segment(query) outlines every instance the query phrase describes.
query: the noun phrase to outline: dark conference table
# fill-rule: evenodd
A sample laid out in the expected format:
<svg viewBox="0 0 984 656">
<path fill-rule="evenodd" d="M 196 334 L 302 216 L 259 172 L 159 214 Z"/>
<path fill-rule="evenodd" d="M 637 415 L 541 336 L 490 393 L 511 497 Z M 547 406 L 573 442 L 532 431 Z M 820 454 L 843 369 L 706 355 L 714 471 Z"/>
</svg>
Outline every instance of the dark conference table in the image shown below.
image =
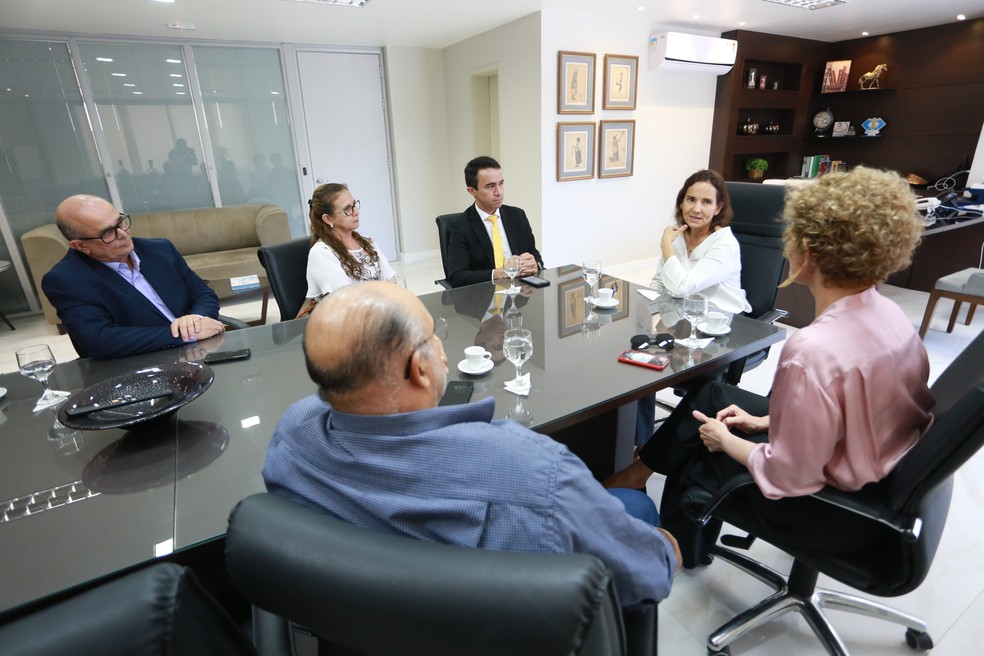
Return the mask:
<svg viewBox="0 0 984 656">
<path fill-rule="evenodd" d="M 0 412 L 0 613 L 160 557 L 173 557 L 224 537 L 229 510 L 242 498 L 265 489 L 260 472 L 271 435 L 282 413 L 291 403 L 316 391 L 305 370 L 301 348 L 305 319 L 228 332 L 206 347 L 215 350 L 252 349 L 251 359 L 213 365 L 215 381 L 205 393 L 169 417 L 123 429 L 95 431 L 52 430 L 55 412 L 31 413 L 41 385 L 18 374 L 0 375 L 0 386 L 8 388 Z M 432 315 L 448 321 L 449 380 L 474 380 L 473 400 L 495 397 L 497 419 L 519 411 L 533 429 L 553 436 L 579 454 L 599 478 L 631 461 L 636 399 L 729 363 L 784 339 L 784 329 L 736 316 L 730 333 L 695 351 L 679 347 L 673 351 L 670 365 L 661 372 L 615 361 L 633 335 L 651 331 L 654 313 L 660 312 L 670 331 L 682 338 L 690 333 L 686 320 L 677 323 L 671 307 L 647 301 L 631 283 L 620 281 L 618 308 L 592 312 L 583 301 L 585 287 L 577 266 L 544 271 L 550 287 L 525 291 L 504 305 L 502 317 L 486 314 L 494 296 L 491 283 L 420 296 Z M 532 391 L 524 399 L 504 390 L 503 383 L 516 375 L 514 365 L 503 358 L 485 376 L 469 376 L 456 369 L 464 348 L 481 340 L 494 354 L 507 322 L 532 330 L 535 352 L 522 370 L 531 374 Z M 178 348 L 112 361 L 79 360 L 58 365 L 50 378 L 51 388 L 74 391 L 123 372 L 200 356 L 194 349 Z"/>
</svg>

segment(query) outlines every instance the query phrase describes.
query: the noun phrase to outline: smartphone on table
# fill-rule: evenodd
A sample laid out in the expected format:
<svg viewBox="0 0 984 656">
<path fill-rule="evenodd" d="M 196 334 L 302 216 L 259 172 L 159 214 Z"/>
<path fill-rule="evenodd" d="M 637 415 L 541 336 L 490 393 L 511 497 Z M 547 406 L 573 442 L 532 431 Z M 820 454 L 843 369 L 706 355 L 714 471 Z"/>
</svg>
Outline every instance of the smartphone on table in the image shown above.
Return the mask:
<svg viewBox="0 0 984 656">
<path fill-rule="evenodd" d="M 646 367 L 657 370 L 663 370 L 670 362 L 669 358 L 664 355 L 645 352 L 631 349 L 627 349 L 618 356 L 618 361 Z"/>
</svg>

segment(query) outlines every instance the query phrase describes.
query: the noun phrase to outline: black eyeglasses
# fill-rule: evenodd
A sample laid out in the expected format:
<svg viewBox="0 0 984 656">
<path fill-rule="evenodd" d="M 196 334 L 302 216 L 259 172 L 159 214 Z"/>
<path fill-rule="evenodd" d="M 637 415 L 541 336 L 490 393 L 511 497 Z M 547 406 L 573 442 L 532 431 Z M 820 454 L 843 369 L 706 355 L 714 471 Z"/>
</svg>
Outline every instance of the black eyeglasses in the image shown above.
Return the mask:
<svg viewBox="0 0 984 656">
<path fill-rule="evenodd" d="M 351 216 L 355 211 L 359 209 L 361 204 L 359 200 L 355 200 L 352 205 L 347 206 L 338 211 L 337 211 L 330 214 L 335 214 L 342 213 L 347 216 Z"/>
<path fill-rule="evenodd" d="M 434 333 L 429 337 L 419 343 L 411 352 L 406 363 L 404 379 L 409 379 L 410 375 L 412 360 L 413 355 L 429 341 L 435 336 L 442 342 L 446 340 L 448 335 L 448 325 L 446 319 L 442 318 L 437 318 L 434 324 Z"/>
<path fill-rule="evenodd" d="M 82 237 L 77 239 L 82 240 L 93 240 L 98 239 L 107 244 L 114 242 L 117 239 L 119 230 L 128 231 L 131 224 L 131 219 L 129 214 L 123 213 L 119 213 L 119 219 L 115 225 L 104 230 L 97 237 Z"/>
</svg>

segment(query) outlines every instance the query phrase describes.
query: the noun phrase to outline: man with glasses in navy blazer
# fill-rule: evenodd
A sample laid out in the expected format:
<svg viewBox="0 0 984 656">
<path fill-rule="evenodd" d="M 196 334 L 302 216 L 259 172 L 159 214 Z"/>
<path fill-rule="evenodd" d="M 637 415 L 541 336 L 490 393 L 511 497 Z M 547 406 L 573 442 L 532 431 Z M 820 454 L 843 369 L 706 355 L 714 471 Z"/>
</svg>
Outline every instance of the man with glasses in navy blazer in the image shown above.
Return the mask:
<svg viewBox="0 0 984 656">
<path fill-rule="evenodd" d="M 448 281 L 455 287 L 508 278 L 501 263 L 496 262 L 495 241 L 501 244 L 503 258 L 507 259 L 513 255 L 520 257 L 520 276 L 535 274 L 544 267 L 542 258 L 535 245 L 535 240 L 527 217 L 523 209 L 504 205 L 504 181 L 499 163 L 491 157 L 481 156 L 469 161 L 464 170 L 466 189 L 476 202 L 464 211 L 461 217 L 451 222 L 448 239 Z"/>
<path fill-rule="evenodd" d="M 130 218 L 104 199 L 87 195 L 77 195 L 64 200 L 56 210 L 56 224 L 69 243 L 69 252 L 42 278 L 42 289 L 52 304 L 80 355 L 103 359 L 128 356 L 206 339 L 224 331 L 224 326 L 218 319 L 219 299 L 202 279 L 192 271 L 171 242 L 165 239 L 131 238 Z"/>
</svg>

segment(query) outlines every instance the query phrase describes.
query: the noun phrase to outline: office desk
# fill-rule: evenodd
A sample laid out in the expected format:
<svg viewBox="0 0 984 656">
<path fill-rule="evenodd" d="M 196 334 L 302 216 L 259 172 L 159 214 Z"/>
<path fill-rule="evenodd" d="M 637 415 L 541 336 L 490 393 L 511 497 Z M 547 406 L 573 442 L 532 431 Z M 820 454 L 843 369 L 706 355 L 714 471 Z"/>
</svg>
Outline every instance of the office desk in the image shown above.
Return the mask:
<svg viewBox="0 0 984 656">
<path fill-rule="evenodd" d="M 228 514 L 238 500 L 265 489 L 260 473 L 271 434 L 289 404 L 315 391 L 304 366 L 301 348 L 305 319 L 228 332 L 208 347 L 223 350 L 250 347 L 252 359 L 215 364 L 213 387 L 168 418 L 122 430 L 84 431 L 65 446 L 47 436 L 55 418 L 52 412 L 30 413 L 41 386 L 17 374 L 0 375 L 0 385 L 11 389 L 0 404 L 8 419 L 0 427 L 0 502 L 75 483 L 77 499 L 0 523 L 0 612 L 174 552 L 181 552 L 224 536 Z M 448 321 L 449 378 L 475 381 L 473 400 L 495 397 L 497 419 L 519 408 L 531 416 L 530 426 L 568 444 L 601 476 L 630 459 L 636 399 L 752 353 L 784 338 L 782 329 L 737 317 L 728 336 L 716 339 L 703 351 L 676 349 L 671 364 L 660 372 L 615 361 L 633 334 L 648 332 L 654 307 L 628 283 L 621 282 L 619 308 L 605 312 L 587 312 L 578 268 L 545 271 L 551 287 L 524 290 L 524 295 L 503 305 L 501 317 L 486 313 L 495 303 L 491 283 L 421 296 L 431 314 Z M 485 376 L 471 377 L 457 371 L 465 347 L 487 338 L 499 342 L 507 321 L 533 331 L 534 353 L 523 369 L 532 376 L 530 397 L 517 397 L 502 388 L 516 374 L 513 365 L 502 358 Z M 154 364 L 171 363 L 195 351 L 179 348 L 112 361 L 83 360 L 59 365 L 51 378 L 53 388 L 74 391 L 110 376 Z M 690 329 L 683 321 L 669 327 L 683 337 Z"/>
</svg>

